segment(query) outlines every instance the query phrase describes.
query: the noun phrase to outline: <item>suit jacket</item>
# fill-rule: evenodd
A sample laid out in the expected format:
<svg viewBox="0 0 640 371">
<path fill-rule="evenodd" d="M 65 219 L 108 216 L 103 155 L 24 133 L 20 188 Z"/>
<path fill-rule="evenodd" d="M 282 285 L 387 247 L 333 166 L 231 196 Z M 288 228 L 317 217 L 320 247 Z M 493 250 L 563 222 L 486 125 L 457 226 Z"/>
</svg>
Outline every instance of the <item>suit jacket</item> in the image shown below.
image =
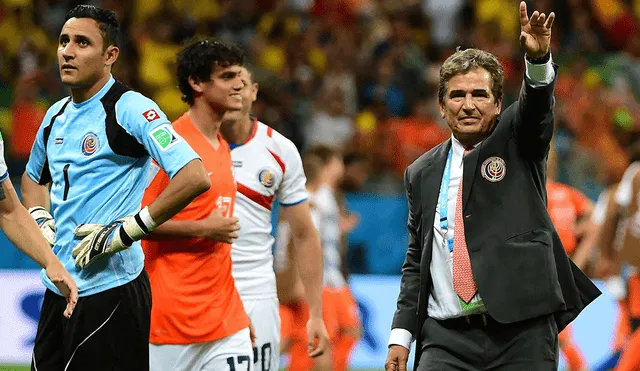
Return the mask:
<svg viewBox="0 0 640 371">
<path fill-rule="evenodd" d="M 547 86 L 533 88 L 526 77 L 519 99 L 500 114 L 492 133 L 464 158 L 463 189 L 463 216 L 466 239 L 474 277 L 488 313 L 499 322 L 511 323 L 545 315 L 554 314 L 559 332 L 601 293 L 567 256 L 548 214 L 546 206 L 546 160 L 553 132 L 554 120 L 553 109 L 555 80 Z M 405 185 L 409 206 L 408 228 L 410 234 L 408 251 L 402 270 L 401 288 L 392 327 L 409 330 L 416 340 L 416 355 L 413 367 L 417 367 L 422 343 L 421 330 L 427 315 L 427 304 L 431 287 L 430 265 L 431 261 L 434 219 L 442 177 L 451 140 L 447 140 L 423 155 L 407 168 L 405 175 Z M 490 166 L 503 163 L 505 168 Z"/>
</svg>

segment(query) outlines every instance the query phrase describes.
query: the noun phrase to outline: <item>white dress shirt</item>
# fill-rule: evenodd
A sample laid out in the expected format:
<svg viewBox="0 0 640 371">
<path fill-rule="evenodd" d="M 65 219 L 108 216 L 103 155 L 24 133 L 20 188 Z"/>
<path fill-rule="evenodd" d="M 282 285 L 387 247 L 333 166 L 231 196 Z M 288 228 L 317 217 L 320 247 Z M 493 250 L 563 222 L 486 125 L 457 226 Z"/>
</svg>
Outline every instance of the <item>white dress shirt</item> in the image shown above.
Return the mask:
<svg viewBox="0 0 640 371">
<path fill-rule="evenodd" d="M 449 319 L 471 314 L 485 312 L 484 306 L 478 293 L 471 301 L 472 309 L 463 309 L 458 296 L 453 289 L 453 255 L 449 251 L 445 243 L 446 239 L 453 237 L 455 226 L 455 212 L 458 188 L 463 172 L 463 160 L 464 148 L 460 142 L 452 136 L 452 145 L 453 149 L 447 207 L 448 228 L 445 234 L 440 227 L 439 201 L 436 208 L 433 229 L 432 256 L 430 267 L 432 285 L 427 308 L 428 316 L 437 319 Z M 531 81 L 533 88 L 546 85 L 553 81 L 555 74 L 551 59 L 545 64 L 533 64 L 525 59 L 526 75 Z M 393 328 L 390 335 L 389 345 L 400 345 L 410 349 L 413 338 L 411 333 L 405 329 L 399 328 Z"/>
</svg>

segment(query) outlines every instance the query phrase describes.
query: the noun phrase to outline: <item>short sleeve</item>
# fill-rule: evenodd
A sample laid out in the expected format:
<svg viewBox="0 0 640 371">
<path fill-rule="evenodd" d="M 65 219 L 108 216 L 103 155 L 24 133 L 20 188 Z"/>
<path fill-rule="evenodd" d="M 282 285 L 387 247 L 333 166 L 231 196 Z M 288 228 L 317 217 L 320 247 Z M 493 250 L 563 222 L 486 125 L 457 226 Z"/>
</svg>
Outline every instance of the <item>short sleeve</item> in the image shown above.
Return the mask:
<svg viewBox="0 0 640 371">
<path fill-rule="evenodd" d="M 278 199 L 282 206 L 293 206 L 307 200 L 308 196 L 306 189 L 306 179 L 303 168 L 301 158 L 293 142 L 281 136 L 281 143 L 279 143 L 281 151 L 282 159 L 284 163 L 284 171 L 283 180 L 277 192 Z"/>
<path fill-rule="evenodd" d="M 36 135 L 25 171 L 31 180 L 39 184 L 43 185 L 51 182 L 51 176 L 48 168 L 45 168 L 46 164 L 46 151 L 44 134 L 45 130 L 50 124 L 55 115 L 60 114 L 64 109 L 69 100 L 67 99 L 58 102 L 51 106 L 45 115 Z"/>
<path fill-rule="evenodd" d="M 166 116 L 152 100 L 136 92 L 131 91 L 124 94 L 116 104 L 116 114 L 118 123 L 143 146 L 151 156 L 167 174 L 171 178 L 187 164 L 193 160 L 200 158 L 189 145 L 173 128 Z"/>
</svg>

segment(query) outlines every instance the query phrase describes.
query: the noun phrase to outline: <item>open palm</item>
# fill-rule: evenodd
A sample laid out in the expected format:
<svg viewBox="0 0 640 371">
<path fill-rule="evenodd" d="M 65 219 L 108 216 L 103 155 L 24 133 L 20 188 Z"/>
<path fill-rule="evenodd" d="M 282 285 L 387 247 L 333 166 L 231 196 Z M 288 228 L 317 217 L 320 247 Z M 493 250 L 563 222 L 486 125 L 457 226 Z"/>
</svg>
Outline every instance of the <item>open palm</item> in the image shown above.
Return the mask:
<svg viewBox="0 0 640 371">
<path fill-rule="evenodd" d="M 552 12 L 547 16 L 543 13 L 538 12 L 537 10 L 533 12 L 530 18 L 528 17 L 526 4 L 523 0 L 520 4 L 520 21 L 521 25 L 520 44 L 524 47 L 529 58 L 535 59 L 545 56 L 549 49 L 551 34 L 551 29 L 556 15 Z"/>
</svg>

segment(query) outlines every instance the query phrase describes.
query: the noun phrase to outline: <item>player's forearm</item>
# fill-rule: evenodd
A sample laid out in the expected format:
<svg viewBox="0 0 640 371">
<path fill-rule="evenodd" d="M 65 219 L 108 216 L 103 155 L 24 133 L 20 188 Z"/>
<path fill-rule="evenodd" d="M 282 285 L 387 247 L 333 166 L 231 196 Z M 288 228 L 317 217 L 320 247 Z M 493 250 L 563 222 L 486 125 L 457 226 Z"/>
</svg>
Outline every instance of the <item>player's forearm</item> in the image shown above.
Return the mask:
<svg viewBox="0 0 640 371">
<path fill-rule="evenodd" d="M 301 236 L 293 236 L 293 242 L 296 247 L 295 252 L 295 256 L 301 280 L 304 286 L 306 299 L 310 309 L 310 315 L 316 317 L 322 317 L 322 297 L 323 275 L 323 260 L 320 239 L 316 233 L 308 233 Z"/>
<path fill-rule="evenodd" d="M 34 220 L 29 213 L 20 203 L 13 187 L 8 180 L 1 183 L 2 193 L 4 197 L 0 202 L 0 227 L 11 243 L 42 267 L 45 268 L 53 261 L 57 259 L 38 227 Z"/>
<path fill-rule="evenodd" d="M 27 209 L 31 207 L 37 206 L 41 206 L 48 210 L 50 203 L 49 193 L 49 189 L 47 185 L 41 185 L 33 181 L 25 172 L 21 179 L 21 187 L 22 203 Z"/>
<path fill-rule="evenodd" d="M 166 239 L 167 237 L 182 238 L 186 238 L 203 237 L 202 233 L 203 229 L 200 225 L 198 221 L 184 221 L 168 220 L 156 228 L 151 234 L 144 238 L 152 240 L 157 239 Z"/>
<path fill-rule="evenodd" d="M 167 221 L 186 206 L 199 195 L 206 191 L 210 188 L 210 182 L 205 170 L 200 160 L 192 160 L 176 174 L 163 191 L 149 207 L 149 212 L 155 223 L 159 225 Z"/>
<path fill-rule="evenodd" d="M 584 226 L 585 229 L 581 241 L 577 247 L 573 256 L 573 261 L 580 269 L 584 270 L 588 262 L 591 255 L 594 250 L 597 243 L 598 235 L 598 231 L 597 227 L 590 222 L 586 222 Z"/>
</svg>

